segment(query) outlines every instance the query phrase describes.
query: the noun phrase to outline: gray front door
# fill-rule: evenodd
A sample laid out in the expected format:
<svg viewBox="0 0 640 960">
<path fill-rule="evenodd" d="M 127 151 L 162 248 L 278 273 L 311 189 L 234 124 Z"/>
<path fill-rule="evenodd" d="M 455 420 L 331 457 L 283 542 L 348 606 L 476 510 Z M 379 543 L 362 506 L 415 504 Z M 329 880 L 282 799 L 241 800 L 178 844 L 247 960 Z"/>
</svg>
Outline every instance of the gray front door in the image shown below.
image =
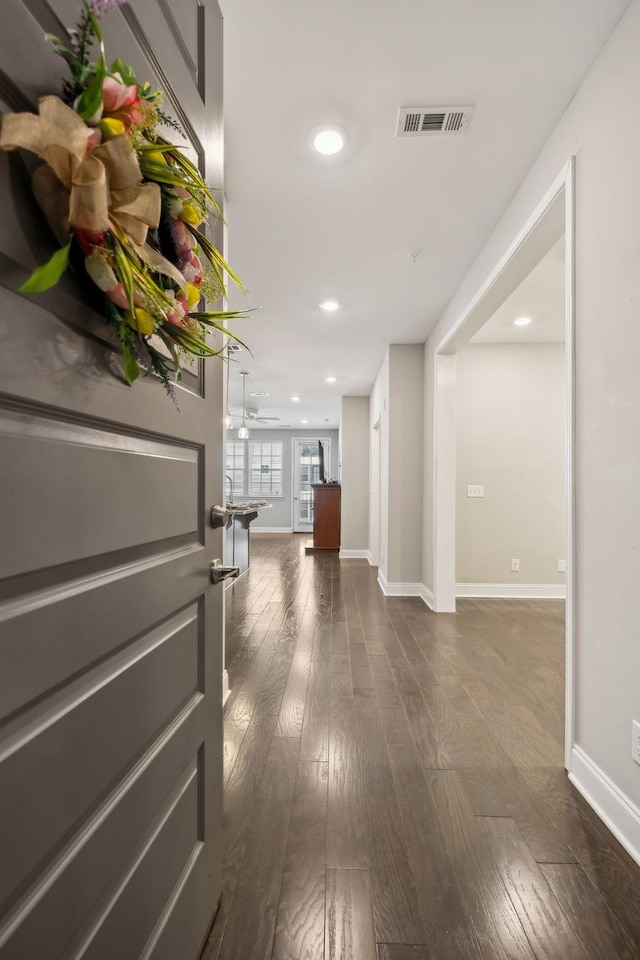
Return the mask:
<svg viewBox="0 0 640 960">
<path fill-rule="evenodd" d="M 0 695 L 0 960 L 135 960 L 194 960 L 199 954 L 221 890 L 221 707 L 222 587 L 210 585 L 209 561 L 222 554 L 222 535 L 207 524 L 208 508 L 222 500 L 222 365 L 215 359 L 187 374 L 176 411 L 157 380 L 147 377 L 129 389 L 119 376 L 119 358 L 74 276 L 46 295 L 28 297 L 15 292 L 35 264 L 44 262 L 56 246 L 31 198 L 28 174 L 18 154 L 0 156 Z M 221 179 L 221 17 L 215 0 L 135 0 L 103 21 L 108 55 L 132 62 L 138 74 L 166 90 L 165 108 L 183 124 L 189 147 L 215 186 Z M 45 32 L 59 33 L 77 20 L 79 0 L 2 0 L 0 15 L 0 110 L 28 110 L 42 93 L 57 92 L 63 67 L 42 38 Z"/>
</svg>

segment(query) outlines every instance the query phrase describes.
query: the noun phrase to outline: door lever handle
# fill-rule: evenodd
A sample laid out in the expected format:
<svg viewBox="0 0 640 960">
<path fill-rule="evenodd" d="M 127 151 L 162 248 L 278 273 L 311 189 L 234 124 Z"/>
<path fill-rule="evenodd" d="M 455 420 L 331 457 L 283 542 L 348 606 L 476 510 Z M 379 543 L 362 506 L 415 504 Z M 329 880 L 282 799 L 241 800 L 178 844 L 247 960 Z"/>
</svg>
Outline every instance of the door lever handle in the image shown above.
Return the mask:
<svg viewBox="0 0 640 960">
<path fill-rule="evenodd" d="M 216 505 L 211 508 L 210 517 L 211 526 L 215 529 L 225 526 L 228 526 L 230 522 L 230 514 L 225 508 L 218 505 Z"/>
<path fill-rule="evenodd" d="M 220 559 L 217 559 L 211 562 L 210 571 L 211 582 L 215 585 L 225 580 L 238 578 L 241 569 L 237 566 L 223 566 Z"/>
</svg>

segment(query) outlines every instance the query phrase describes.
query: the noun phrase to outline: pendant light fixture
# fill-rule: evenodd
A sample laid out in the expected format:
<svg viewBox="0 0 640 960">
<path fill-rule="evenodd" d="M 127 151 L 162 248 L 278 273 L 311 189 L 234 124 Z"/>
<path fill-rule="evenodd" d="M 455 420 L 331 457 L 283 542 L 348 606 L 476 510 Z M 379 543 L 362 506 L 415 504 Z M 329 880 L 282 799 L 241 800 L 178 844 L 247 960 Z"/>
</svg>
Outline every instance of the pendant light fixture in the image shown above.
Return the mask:
<svg viewBox="0 0 640 960">
<path fill-rule="evenodd" d="M 244 440 L 249 438 L 249 432 L 246 423 L 246 405 L 245 401 L 246 395 L 246 377 L 249 373 L 246 371 L 239 371 L 243 379 L 243 400 L 242 419 L 242 423 L 238 431 L 238 438 Z"/>
</svg>

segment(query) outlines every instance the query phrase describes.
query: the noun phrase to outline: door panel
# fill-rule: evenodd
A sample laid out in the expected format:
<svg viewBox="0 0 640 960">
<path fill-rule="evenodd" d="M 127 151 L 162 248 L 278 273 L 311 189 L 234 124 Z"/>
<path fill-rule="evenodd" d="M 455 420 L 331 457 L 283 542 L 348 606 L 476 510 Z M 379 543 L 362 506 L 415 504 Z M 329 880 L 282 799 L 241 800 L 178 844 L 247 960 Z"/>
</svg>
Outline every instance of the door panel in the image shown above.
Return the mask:
<svg viewBox="0 0 640 960">
<path fill-rule="evenodd" d="M 121 960 L 137 960 L 144 952 L 148 939 L 173 892 L 174 880 L 201 855 L 202 849 L 198 828 L 200 783 L 197 757 L 194 757 L 151 824 L 139 850 L 105 904 L 106 914 L 86 952 L 81 952 L 87 939 L 86 935 L 80 938 L 79 951 L 85 960 L 100 960 L 104 957 L 117 957 Z M 132 915 L 130 902 L 140 906 Z"/>
<path fill-rule="evenodd" d="M 65 945 L 69 944 L 95 910 L 104 909 L 110 900 L 103 892 L 119 884 L 145 848 L 145 837 L 154 821 L 162 813 L 156 798 L 169 798 L 198 753 L 200 737 L 197 720 L 197 709 L 202 697 L 198 695 L 192 698 L 148 748 L 118 790 L 109 795 L 79 833 L 70 839 L 63 849 L 65 868 L 58 876 L 52 873 L 24 906 L 30 922 L 20 924 L 1 955 L 16 960 L 34 957 L 59 957 Z"/>
<path fill-rule="evenodd" d="M 42 568 L 190 534 L 195 538 L 200 524 L 202 493 L 199 489 L 199 464 L 202 451 L 196 448 L 165 443 L 48 418 L 0 410 L 0 433 L 5 453 L 5 463 L 0 480 L 0 495 L 7 496 L 18 489 L 30 507 L 28 515 L 11 515 L 3 531 L 3 549 L 0 558 L 0 577 L 10 577 L 33 569 L 33 542 L 39 542 L 37 562 Z M 72 497 L 58 497 L 54 503 L 50 497 L 43 497 L 42 478 L 46 477 L 51 490 L 64 490 L 70 476 L 83 477 L 83 482 Z M 116 509 L 104 510 L 105 503 L 112 503 Z M 73 539 L 66 535 L 72 529 Z"/>
<path fill-rule="evenodd" d="M 7 834 L 0 871 L 0 896 L 3 900 L 56 845 L 59 839 L 71 831 L 93 799 L 105 795 L 119 779 L 119 773 L 132 759 L 135 763 L 148 743 L 161 731 L 167 717 L 173 717 L 198 691 L 199 644 L 198 639 L 197 609 L 192 608 L 131 644 L 108 662 L 84 674 L 79 681 L 66 683 L 63 695 L 49 697 L 47 714 L 36 706 L 5 728 L 3 771 L 13 789 L 0 794 L 0 817 Z M 33 795 L 33 785 L 39 778 L 44 783 L 60 782 L 56 791 L 42 790 Z M 114 703 L 119 707 L 118 718 L 112 716 Z M 83 777 L 75 776 L 81 768 Z"/>
<path fill-rule="evenodd" d="M 167 958 L 196 960 L 221 891 L 221 710 L 222 586 L 210 585 L 209 562 L 222 554 L 222 534 L 208 525 L 208 508 L 222 500 L 223 407 L 221 363 L 196 364 L 178 392 L 179 413 L 154 378 L 146 377 L 129 389 L 122 380 L 118 355 L 89 295 L 74 276 L 66 276 L 60 287 L 36 298 L 15 292 L 30 270 L 53 253 L 56 245 L 30 194 L 31 157 L 0 156 L 0 487 L 0 960 Z M 211 185 L 221 186 L 222 159 L 221 120 L 221 15 L 214 0 L 186 2 L 175 20 L 167 0 L 135 0 L 103 21 L 108 56 L 131 61 L 141 77 L 166 89 L 165 108 L 184 122 L 186 140 Z M 40 95 L 58 90 L 63 66 L 43 42 L 43 31 L 59 33 L 77 20 L 78 0 L 3 0 L 0 16 L 0 105 L 3 111 L 27 109 Z"/>
</svg>

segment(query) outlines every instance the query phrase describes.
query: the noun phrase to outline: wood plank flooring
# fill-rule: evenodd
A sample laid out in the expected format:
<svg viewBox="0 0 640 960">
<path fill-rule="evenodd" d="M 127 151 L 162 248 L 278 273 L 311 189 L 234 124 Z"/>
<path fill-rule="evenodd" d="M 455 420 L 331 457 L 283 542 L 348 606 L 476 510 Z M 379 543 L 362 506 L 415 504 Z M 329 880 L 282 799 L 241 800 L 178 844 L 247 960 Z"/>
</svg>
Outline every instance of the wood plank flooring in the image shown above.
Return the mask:
<svg viewBox="0 0 640 960">
<path fill-rule="evenodd" d="M 418 599 L 382 597 L 376 582 L 376 571 L 360 560 L 339 561 L 334 554 L 305 556 L 303 535 L 252 534 L 252 561 L 248 572 L 227 591 L 227 656 L 231 694 L 225 709 L 224 897 L 202 960 L 640 960 L 640 870 L 568 782 L 563 767 L 563 606 L 555 601 L 463 600 L 456 615 L 435 615 Z"/>
</svg>

